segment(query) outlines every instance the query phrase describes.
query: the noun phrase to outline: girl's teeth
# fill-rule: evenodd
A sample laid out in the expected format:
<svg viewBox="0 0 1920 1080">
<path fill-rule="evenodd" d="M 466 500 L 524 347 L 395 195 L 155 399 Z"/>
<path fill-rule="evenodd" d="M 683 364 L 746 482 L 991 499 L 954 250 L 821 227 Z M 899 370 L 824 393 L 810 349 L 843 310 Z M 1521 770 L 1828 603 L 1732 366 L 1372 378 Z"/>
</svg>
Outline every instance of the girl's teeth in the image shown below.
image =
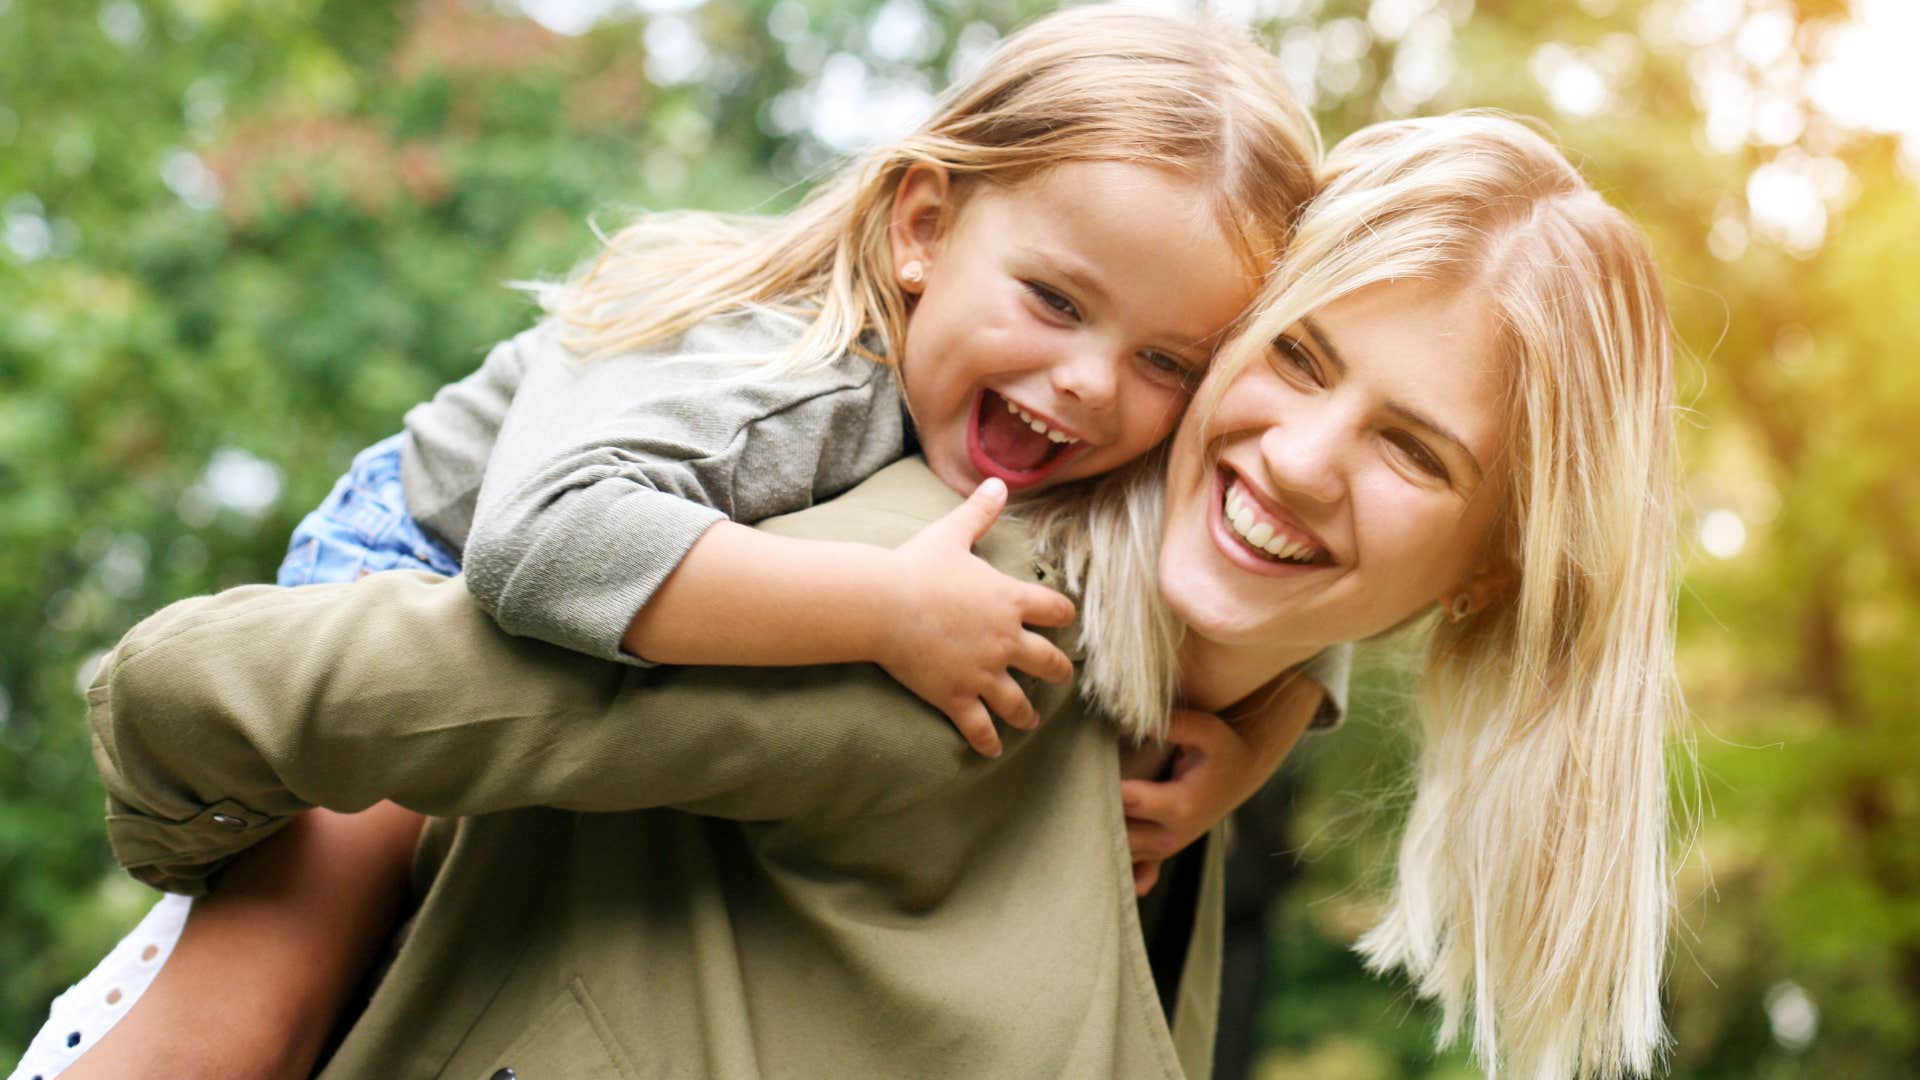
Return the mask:
<svg viewBox="0 0 1920 1080">
<path fill-rule="evenodd" d="M 1269 542 L 1274 536 L 1274 531 L 1270 525 L 1265 522 L 1258 522 L 1246 533 L 1246 538 L 1251 545 L 1262 548 L 1266 548 Z"/>
<path fill-rule="evenodd" d="M 1034 432 L 1044 435 L 1053 443 L 1062 444 L 1078 441 L 1073 437 L 1052 429 L 1043 421 L 1036 418 L 1010 400 L 1006 400 L 1007 410 L 1027 423 Z"/>
</svg>

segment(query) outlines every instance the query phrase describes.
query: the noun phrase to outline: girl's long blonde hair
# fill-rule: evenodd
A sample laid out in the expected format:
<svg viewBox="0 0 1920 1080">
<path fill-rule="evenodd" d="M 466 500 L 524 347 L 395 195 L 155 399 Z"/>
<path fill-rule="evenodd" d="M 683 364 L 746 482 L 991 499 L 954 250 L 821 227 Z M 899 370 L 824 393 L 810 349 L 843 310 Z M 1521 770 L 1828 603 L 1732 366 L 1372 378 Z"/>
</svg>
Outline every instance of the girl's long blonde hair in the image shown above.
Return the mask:
<svg viewBox="0 0 1920 1080">
<path fill-rule="evenodd" d="M 794 371 L 827 364 L 851 348 L 895 359 L 907 317 L 907 302 L 894 278 L 887 231 L 893 197 L 903 173 L 917 162 L 944 167 L 954 179 L 956 200 L 973 181 L 1013 185 L 1054 165 L 1078 161 L 1126 161 L 1175 171 L 1204 187 L 1249 273 L 1259 277 L 1282 248 L 1299 206 L 1310 196 L 1319 155 L 1318 131 L 1281 76 L 1276 60 L 1232 25 L 1110 7 L 1086 7 L 1054 14 L 1007 38 L 974 77 L 951 87 L 919 130 L 850 163 L 784 216 L 764 217 L 688 212 L 647 215 L 612 237 L 602 254 L 567 283 L 542 290 L 542 304 L 559 321 L 562 341 L 582 358 L 604 356 L 668 340 L 708 318 L 757 305 L 792 310 L 809 321 L 806 331 L 780 363 Z"/>
<path fill-rule="evenodd" d="M 1646 243 L 1632 223 L 1591 189 L 1557 149 L 1528 126 L 1494 113 L 1469 113 L 1375 125 L 1342 142 L 1329 156 L 1324 189 L 1304 214 L 1289 252 L 1193 407 L 1205 410 L 1277 334 L 1328 303 L 1374 284 L 1412 279 L 1443 282 L 1491 297 L 1508 381 L 1508 474 L 1491 544 L 1517 571 L 1517 582 L 1489 607 L 1457 621 L 1433 619 L 1420 707 L 1424 735 L 1415 794 L 1385 915 L 1357 946 L 1375 972 L 1404 969 L 1443 1010 L 1442 1045 L 1453 1041 L 1470 1015 L 1474 1054 L 1490 1075 L 1506 1067 L 1527 1078 L 1649 1073 L 1667 1041 L 1659 1001 L 1672 902 L 1666 753 L 1681 711 L 1672 652 L 1676 505 L 1671 348 L 1663 291 Z M 1041 525 L 1055 555 L 1088 589 L 1089 690 L 1139 728 L 1173 696 L 1167 648 L 1179 637 L 1163 607 L 1145 624 L 1117 625 L 1096 615 L 1152 608 L 1137 582 L 1155 580 L 1138 536 L 1114 538 L 1121 526 L 1158 530 L 1158 486 L 1144 473 L 1096 503 L 1093 521 L 1043 513 Z"/>
</svg>

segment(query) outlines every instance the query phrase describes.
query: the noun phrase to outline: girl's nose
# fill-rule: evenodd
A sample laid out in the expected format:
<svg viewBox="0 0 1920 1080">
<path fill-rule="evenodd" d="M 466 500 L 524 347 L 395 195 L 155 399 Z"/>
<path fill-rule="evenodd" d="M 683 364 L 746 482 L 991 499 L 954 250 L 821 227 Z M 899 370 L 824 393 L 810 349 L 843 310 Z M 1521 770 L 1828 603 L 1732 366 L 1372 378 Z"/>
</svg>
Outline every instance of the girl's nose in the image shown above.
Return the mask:
<svg viewBox="0 0 1920 1080">
<path fill-rule="evenodd" d="M 1117 389 L 1117 362 L 1105 349 L 1081 348 L 1062 358 L 1051 370 L 1051 379 L 1055 390 L 1064 396 L 1074 398 L 1080 406 L 1096 417 L 1103 417 L 1113 408 Z"/>
<path fill-rule="evenodd" d="M 1334 409 L 1295 408 L 1283 419 L 1274 419 L 1261 435 L 1259 443 L 1264 465 L 1274 483 L 1283 490 L 1322 504 L 1335 503 L 1342 495 L 1345 487 L 1344 460 L 1348 440 L 1341 419 Z"/>
</svg>

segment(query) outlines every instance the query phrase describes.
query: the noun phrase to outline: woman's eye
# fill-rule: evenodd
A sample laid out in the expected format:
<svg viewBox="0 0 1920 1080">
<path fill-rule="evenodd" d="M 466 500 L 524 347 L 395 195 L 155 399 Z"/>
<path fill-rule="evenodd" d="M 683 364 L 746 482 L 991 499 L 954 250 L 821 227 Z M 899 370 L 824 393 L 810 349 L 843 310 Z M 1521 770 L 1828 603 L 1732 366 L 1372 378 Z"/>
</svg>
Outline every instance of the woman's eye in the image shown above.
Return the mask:
<svg viewBox="0 0 1920 1080">
<path fill-rule="evenodd" d="M 1450 474 L 1442 461 L 1419 439 L 1404 433 L 1394 433 L 1389 436 L 1390 443 L 1416 468 L 1434 478 L 1444 482 L 1450 481 Z"/>
<path fill-rule="evenodd" d="M 1317 364 L 1311 353 L 1295 339 L 1284 335 L 1274 340 L 1274 351 L 1277 365 L 1285 372 L 1304 379 L 1314 386 L 1321 386 L 1322 382 Z"/>
<path fill-rule="evenodd" d="M 1056 313 L 1071 318 L 1078 318 L 1079 314 L 1077 308 L 1070 299 L 1044 285 L 1031 281 L 1023 283 L 1028 291 L 1042 304 Z"/>
<path fill-rule="evenodd" d="M 1177 356 L 1156 350 L 1145 350 L 1139 354 L 1143 362 L 1156 377 L 1165 382 L 1179 387 L 1184 391 L 1190 392 L 1197 386 L 1204 374 L 1204 366 L 1194 366 Z"/>
</svg>

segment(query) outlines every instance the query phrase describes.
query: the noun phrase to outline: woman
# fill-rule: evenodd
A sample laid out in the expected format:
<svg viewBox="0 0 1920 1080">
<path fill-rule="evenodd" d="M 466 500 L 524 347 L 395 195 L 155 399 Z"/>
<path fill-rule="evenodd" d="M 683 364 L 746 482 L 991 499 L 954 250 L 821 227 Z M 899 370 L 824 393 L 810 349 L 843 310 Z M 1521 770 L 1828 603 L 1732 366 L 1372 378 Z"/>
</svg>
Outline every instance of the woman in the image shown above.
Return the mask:
<svg viewBox="0 0 1920 1080">
<path fill-rule="evenodd" d="M 1658 999 L 1670 905 L 1665 750 L 1680 711 L 1671 649 L 1674 511 L 1671 356 L 1664 297 L 1645 241 L 1545 140 L 1508 118 L 1468 113 L 1372 126 L 1345 140 L 1329 158 L 1327 186 L 1310 207 L 1279 273 L 1213 371 L 1174 443 L 1158 581 L 1172 614 L 1185 622 L 1181 685 L 1222 678 L 1222 701 L 1257 678 L 1258 656 L 1297 655 L 1308 641 L 1358 640 L 1436 608 L 1419 704 L 1425 742 L 1390 905 L 1359 946 L 1375 971 L 1403 969 L 1443 1008 L 1443 1044 L 1473 1015 L 1472 1046 L 1483 1067 L 1546 1076 L 1649 1072 L 1666 1039 Z M 1239 536 L 1233 505 L 1250 501 L 1316 539 L 1330 565 L 1265 565 Z M 1089 637 L 1090 669 L 1117 687 L 1116 654 Z M 1237 661 L 1257 669 L 1225 682 Z M 1087 538 L 1120 535 L 1096 523 Z"/>
<path fill-rule="evenodd" d="M 433 826 L 419 857 L 431 883 L 382 983 L 329 1067 L 337 1075 L 636 1073 L 1190 1075 L 1206 1072 L 1219 890 L 1212 843 L 1177 975 L 1163 968 L 1164 1020 L 1132 903 L 1118 780 L 1120 743 L 1065 693 L 1034 688 L 1043 725 L 982 762 L 871 669 L 685 670 L 639 677 L 497 634 L 456 585 L 379 574 L 353 587 L 238 592 L 176 606 L 133 631 L 90 691 L 117 855 L 148 880 L 189 887 L 288 814 L 316 803 L 350 811 L 383 797 L 463 820 Z M 1671 379 L 1663 300 L 1643 243 L 1543 139 L 1507 119 L 1466 115 L 1373 127 L 1343 144 L 1274 281 L 1212 371 L 1169 456 L 1161 530 L 1157 478 L 1144 471 L 1086 515 L 1036 507 L 1042 549 L 1084 595 L 1085 694 L 1126 723 L 1160 716 L 1172 700 L 1233 715 L 1327 642 L 1367 638 L 1438 609 L 1425 685 L 1427 742 L 1391 907 L 1361 946 L 1378 968 L 1405 968 L 1444 1008 L 1449 1039 L 1469 1007 L 1481 1063 L 1546 1076 L 1648 1071 L 1664 1039 L 1657 1000 L 1669 902 L 1663 752 L 1675 708 L 1671 659 Z M 911 462 L 778 528 L 880 541 L 953 502 Z M 981 554 L 1006 569 L 1030 565 L 1030 542 L 1011 525 L 988 534 Z"/>
</svg>

